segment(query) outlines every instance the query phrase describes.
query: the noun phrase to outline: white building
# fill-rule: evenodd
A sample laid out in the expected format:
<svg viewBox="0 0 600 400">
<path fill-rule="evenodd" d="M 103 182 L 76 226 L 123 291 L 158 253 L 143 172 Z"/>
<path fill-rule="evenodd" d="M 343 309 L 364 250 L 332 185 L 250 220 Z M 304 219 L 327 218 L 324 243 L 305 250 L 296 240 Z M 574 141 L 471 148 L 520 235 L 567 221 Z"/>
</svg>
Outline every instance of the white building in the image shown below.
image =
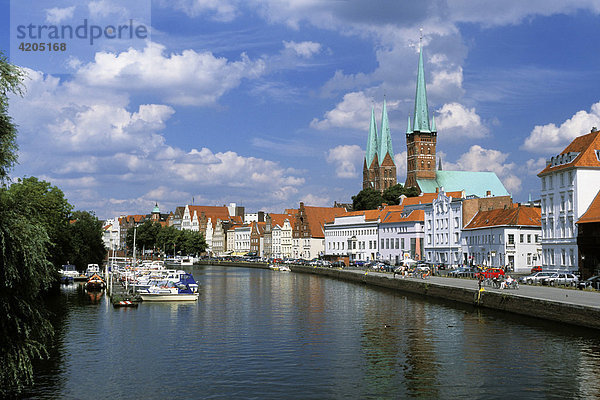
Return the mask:
<svg viewBox="0 0 600 400">
<path fill-rule="evenodd" d="M 250 251 L 251 243 L 250 239 L 251 233 L 251 225 L 245 225 L 241 226 L 235 228 L 234 233 L 234 254 L 239 255 L 244 255 Z"/>
<path fill-rule="evenodd" d="M 109 250 L 116 250 L 120 249 L 120 237 L 121 239 L 120 225 L 118 221 L 118 217 L 113 219 L 108 219 L 104 221 L 103 232 L 103 240 L 105 247 Z"/>
<path fill-rule="evenodd" d="M 470 264 L 497 267 L 506 267 L 510 270 L 521 273 L 529 272 L 533 266 L 541 264 L 541 237 L 540 208 L 522 206 L 486 211 L 480 211 L 462 230 L 462 247 Z"/>
<path fill-rule="evenodd" d="M 464 198 L 464 192 L 455 192 L 446 194 L 442 188 L 431 204 L 427 204 L 424 209 L 425 219 L 425 242 L 424 249 L 426 262 L 441 263 L 455 266 L 462 263 L 461 234 L 463 224 L 462 217 L 462 202 Z"/>
<path fill-rule="evenodd" d="M 378 226 L 380 210 L 365 210 L 346 213 L 336 217 L 333 222 L 326 223 L 324 227 L 325 243 L 325 255 L 331 257 L 348 257 L 349 263 L 356 260 L 365 261 L 371 261 L 379 259 L 378 238 Z"/>
<path fill-rule="evenodd" d="M 538 175 L 541 180 L 541 218 L 542 240 L 542 263 L 544 268 L 578 270 L 577 227 L 576 222 L 585 212 L 600 189 L 600 132 L 593 128 L 591 133 L 576 138 L 559 154 L 546 161 L 548 165 Z"/>
<path fill-rule="evenodd" d="M 417 209 L 406 209 L 394 210 L 394 206 L 384 208 L 380 218 L 380 222 L 378 226 L 379 246 L 380 259 L 387 261 L 391 264 L 398 264 L 402 260 L 408 258 L 421 261 L 423 253 L 424 223 L 424 211 Z"/>
<path fill-rule="evenodd" d="M 278 250 L 279 257 L 286 258 L 292 258 L 292 246 L 293 226 L 292 224 L 294 220 L 292 219 L 286 219 L 280 227 L 278 224 L 280 238 L 279 239 L 280 248 Z"/>
</svg>

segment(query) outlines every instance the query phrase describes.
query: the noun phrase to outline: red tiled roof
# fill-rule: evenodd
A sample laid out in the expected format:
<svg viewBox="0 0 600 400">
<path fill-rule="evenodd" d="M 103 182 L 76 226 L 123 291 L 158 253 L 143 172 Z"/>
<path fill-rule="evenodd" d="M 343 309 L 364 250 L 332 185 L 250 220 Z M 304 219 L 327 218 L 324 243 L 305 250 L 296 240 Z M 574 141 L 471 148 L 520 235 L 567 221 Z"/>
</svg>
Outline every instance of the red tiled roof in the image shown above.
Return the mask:
<svg viewBox="0 0 600 400">
<path fill-rule="evenodd" d="M 597 131 L 575 138 L 559 155 L 565 154 L 571 152 L 579 153 L 571 162 L 559 165 L 553 166 L 549 164 L 537 175 L 540 176 L 550 172 L 576 167 L 596 167 L 600 168 L 600 162 L 596 153 L 597 150 L 600 150 L 600 131 Z"/>
<path fill-rule="evenodd" d="M 269 215 L 271 218 L 271 226 L 273 227 L 276 225 L 283 226 L 284 223 L 286 219 L 290 221 L 291 222 L 295 219 L 294 215 L 290 214 L 280 214 L 270 213 Z"/>
<path fill-rule="evenodd" d="M 496 226 L 536 226 L 541 227 L 541 209 L 538 207 L 532 207 L 520 206 L 514 208 L 487 210 L 489 211 L 479 211 L 467 225 L 463 229 L 473 229 Z"/>
<path fill-rule="evenodd" d="M 600 222 L 600 191 L 599 191 L 590 205 L 586 211 L 576 223 L 595 223 Z"/>
<path fill-rule="evenodd" d="M 409 222 L 424 221 L 424 210 L 413 210 L 409 215 L 403 217 L 401 211 L 389 211 L 385 213 L 382 218 L 381 223 Z"/>
<path fill-rule="evenodd" d="M 323 229 L 324 225 L 327 221 L 331 221 L 337 216 L 343 215 L 347 212 L 344 208 L 332 207 L 320 207 L 304 206 L 305 211 L 309 228 L 310 228 L 311 234 L 313 238 L 324 238 L 324 233 Z"/>
<path fill-rule="evenodd" d="M 199 220 L 203 212 L 207 219 L 210 218 L 213 229 L 215 229 L 216 225 L 216 220 L 221 218 L 221 221 L 226 221 L 230 220 L 229 209 L 225 206 L 202 206 L 188 205 L 189 210 L 191 219 L 196 211 Z"/>
</svg>

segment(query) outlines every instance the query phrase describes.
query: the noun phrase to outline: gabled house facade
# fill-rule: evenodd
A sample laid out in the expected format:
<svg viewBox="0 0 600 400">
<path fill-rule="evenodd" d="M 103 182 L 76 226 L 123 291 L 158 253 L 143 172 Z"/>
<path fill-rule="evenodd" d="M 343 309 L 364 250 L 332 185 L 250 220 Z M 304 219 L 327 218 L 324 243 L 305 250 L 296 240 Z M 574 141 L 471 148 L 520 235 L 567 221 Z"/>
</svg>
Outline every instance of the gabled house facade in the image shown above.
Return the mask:
<svg viewBox="0 0 600 400">
<path fill-rule="evenodd" d="M 295 216 L 295 220 L 293 224 L 292 241 L 292 257 L 305 259 L 309 260 L 323 256 L 325 251 L 325 242 L 324 227 L 326 222 L 333 220 L 336 216 L 344 214 L 347 211 L 343 208 L 329 207 L 321 207 L 305 206 L 303 202 L 300 202 L 300 206 Z"/>
<path fill-rule="evenodd" d="M 577 241 L 578 233 L 578 221 L 586 211 L 600 190 L 600 132 L 594 127 L 590 133 L 576 138 L 559 154 L 546 161 L 546 166 L 538 175 L 541 180 L 541 215 L 542 237 L 542 259 L 543 267 L 549 269 L 564 269 L 574 271 L 579 270 L 579 261 Z"/>
<path fill-rule="evenodd" d="M 537 207 L 518 206 L 505 209 L 497 209 L 478 212 L 472 220 L 463 228 L 462 239 L 463 252 L 466 253 L 470 264 L 505 268 L 509 271 L 521 273 L 529 273 L 532 267 L 538 265 L 541 261 L 541 210 Z"/>
</svg>

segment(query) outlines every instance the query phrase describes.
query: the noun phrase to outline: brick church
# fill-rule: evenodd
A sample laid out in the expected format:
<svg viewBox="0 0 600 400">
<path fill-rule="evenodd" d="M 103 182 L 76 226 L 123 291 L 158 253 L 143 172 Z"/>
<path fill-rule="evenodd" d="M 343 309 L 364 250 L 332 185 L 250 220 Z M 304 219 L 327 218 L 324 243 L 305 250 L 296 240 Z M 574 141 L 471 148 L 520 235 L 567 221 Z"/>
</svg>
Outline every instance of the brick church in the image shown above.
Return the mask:
<svg viewBox="0 0 600 400">
<path fill-rule="evenodd" d="M 468 171 L 442 171 L 441 162 L 436 169 L 436 154 L 437 132 L 434 118 L 429 119 L 422 46 L 420 46 L 413 118 L 408 117 L 408 125 L 406 133 L 407 155 L 407 172 L 405 187 L 415 187 L 424 193 L 433 193 L 440 189 L 450 192 L 464 190 L 466 194 L 479 197 L 500 196 L 510 195 L 495 173 L 487 171 L 478 172 Z M 396 168 L 385 99 L 384 99 L 380 134 L 378 134 L 373 108 L 372 111 L 363 169 L 363 189 L 372 188 L 381 191 L 397 183 Z"/>
</svg>

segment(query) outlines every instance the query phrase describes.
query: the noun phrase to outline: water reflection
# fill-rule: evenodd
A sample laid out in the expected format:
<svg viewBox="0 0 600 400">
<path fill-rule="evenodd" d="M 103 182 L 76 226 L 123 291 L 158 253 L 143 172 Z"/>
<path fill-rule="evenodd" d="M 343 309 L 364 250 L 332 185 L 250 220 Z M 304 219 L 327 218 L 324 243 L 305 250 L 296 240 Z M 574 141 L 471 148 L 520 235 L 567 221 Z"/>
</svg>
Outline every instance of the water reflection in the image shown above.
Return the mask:
<svg viewBox="0 0 600 400">
<path fill-rule="evenodd" d="M 38 398 L 90 398 L 94 393 L 117 398 L 164 397 L 172 399 L 196 397 L 209 398 L 397 398 L 412 397 L 435 398 L 524 398 L 571 397 L 594 398 L 600 396 L 600 341 L 596 332 L 451 304 L 316 276 L 263 270 L 207 266 L 193 271 L 201 287 L 199 301 L 191 303 L 142 303 L 138 309 L 113 309 L 102 293 L 87 293 L 80 284 L 64 287 L 52 304 L 57 333 L 51 359 L 37 366 L 36 385 L 27 396 Z M 185 381 L 186 392 L 173 391 L 173 385 Z"/>
</svg>

